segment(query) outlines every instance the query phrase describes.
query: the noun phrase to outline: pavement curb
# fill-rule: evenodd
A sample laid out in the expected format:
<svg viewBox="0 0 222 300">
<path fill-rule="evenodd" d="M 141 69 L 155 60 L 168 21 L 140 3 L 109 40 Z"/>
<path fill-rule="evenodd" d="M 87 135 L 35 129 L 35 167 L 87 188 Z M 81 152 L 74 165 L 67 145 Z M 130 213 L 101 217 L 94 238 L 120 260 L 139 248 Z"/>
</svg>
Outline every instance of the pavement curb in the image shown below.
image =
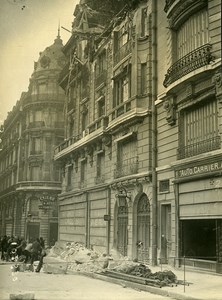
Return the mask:
<svg viewBox="0 0 222 300">
<path fill-rule="evenodd" d="M 126 287 L 139 290 L 148 292 L 159 295 L 173 298 L 179 300 L 202 300 L 202 299 L 181 294 L 169 291 L 170 290 L 165 290 L 162 288 L 158 288 L 131 282 L 120 279 L 119 279 L 108 277 L 102 274 L 99 274 L 87 272 L 75 271 L 68 270 L 66 274 L 80 275 L 109 282 L 120 285 L 124 287 Z"/>
</svg>

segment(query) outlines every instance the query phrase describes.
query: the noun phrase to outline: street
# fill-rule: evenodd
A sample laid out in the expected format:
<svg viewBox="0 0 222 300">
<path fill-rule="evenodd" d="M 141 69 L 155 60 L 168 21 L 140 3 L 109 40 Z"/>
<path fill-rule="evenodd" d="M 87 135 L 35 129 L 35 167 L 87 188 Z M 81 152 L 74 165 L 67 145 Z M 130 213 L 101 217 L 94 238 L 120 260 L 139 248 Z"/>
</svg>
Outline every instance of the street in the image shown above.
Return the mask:
<svg viewBox="0 0 222 300">
<path fill-rule="evenodd" d="M 129 288 L 116 284 L 96 279 L 94 279 L 79 275 L 57 274 L 49 274 L 41 272 L 40 273 L 30 272 L 12 272 L 10 265 L 0 265 L 0 300 L 6 300 L 10 299 L 10 294 L 17 294 L 34 293 L 37 300 L 48 300 L 52 299 L 63 300 L 69 299 L 70 300 L 134 300 L 157 300 L 172 299 L 170 298 L 157 295 Z"/>
</svg>

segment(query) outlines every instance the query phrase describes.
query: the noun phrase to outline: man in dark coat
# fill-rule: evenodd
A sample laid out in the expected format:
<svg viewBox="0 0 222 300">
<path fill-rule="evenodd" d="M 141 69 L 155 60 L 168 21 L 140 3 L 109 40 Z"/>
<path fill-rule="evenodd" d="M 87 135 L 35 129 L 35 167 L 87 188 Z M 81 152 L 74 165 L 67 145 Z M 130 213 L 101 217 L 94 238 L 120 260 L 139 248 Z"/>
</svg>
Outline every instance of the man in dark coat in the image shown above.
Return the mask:
<svg viewBox="0 0 222 300">
<path fill-rule="evenodd" d="M 31 264 L 33 264 L 33 262 L 39 260 L 39 256 L 40 256 L 42 250 L 39 239 L 38 238 L 32 243 L 31 254 Z"/>
</svg>

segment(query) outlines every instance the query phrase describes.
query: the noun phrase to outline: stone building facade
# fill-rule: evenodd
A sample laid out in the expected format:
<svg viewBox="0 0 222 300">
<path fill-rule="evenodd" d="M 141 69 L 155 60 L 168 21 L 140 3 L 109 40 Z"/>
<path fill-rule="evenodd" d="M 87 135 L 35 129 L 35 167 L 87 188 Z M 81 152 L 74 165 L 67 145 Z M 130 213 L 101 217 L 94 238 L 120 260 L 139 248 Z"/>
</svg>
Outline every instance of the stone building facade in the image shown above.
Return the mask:
<svg viewBox="0 0 222 300">
<path fill-rule="evenodd" d="M 42 54 L 31 79 L 29 92 L 23 95 L 6 121 L 2 134 L 4 146 L 0 154 L 2 178 L 1 199 L 2 207 L 10 207 L 4 203 L 21 203 L 19 215 L 12 204 L 11 214 L 34 226 L 40 219 L 45 221 L 45 225 L 39 228 L 47 228 L 52 220 L 59 221 L 58 239 L 62 242 L 78 242 L 102 252 L 109 253 L 114 250 L 133 259 L 154 264 L 165 263 L 181 265 L 181 257 L 186 257 L 186 264 L 222 273 L 222 213 L 221 200 L 222 196 L 221 171 L 222 167 L 221 136 L 221 102 L 221 6 L 219 0 L 151 0 L 131 1 L 114 16 L 110 11 L 99 10 L 99 5 L 91 7 L 87 0 L 81 0 L 75 9 L 71 37 L 62 49 L 63 54 L 58 56 L 58 72 L 50 69 L 47 49 Z M 50 90 L 51 86 L 45 84 L 51 74 L 58 76 L 57 98 L 42 97 L 40 102 L 37 95 L 41 92 Z M 12 157 L 5 160 L 8 142 L 14 151 L 13 157 L 19 157 L 18 166 L 8 163 Z M 40 215 L 28 218 L 33 196 L 38 206 Z M 4 212 L 1 216 L 2 224 L 9 228 L 7 232 L 15 230 Z M 22 137 L 15 144 L 6 141 L 10 131 Z M 58 195 L 58 218 L 53 219 L 53 200 Z M 34 143 L 40 135 L 42 140 L 43 153 L 36 153 L 41 149 Z M 62 126 L 57 126 L 55 122 L 65 121 L 64 141 Z M 27 226 L 21 227 L 21 233 L 28 232 Z M 61 112 L 65 92 L 64 116 Z M 48 148 L 54 151 L 54 163 Z M 59 171 L 62 177 L 61 188 L 59 184 Z M 52 106 L 51 98 L 59 100 Z M 39 184 L 39 178 L 44 178 L 44 183 Z M 15 180 L 14 186 L 6 181 Z M 37 113 L 40 106 L 42 114 Z M 29 151 L 35 151 L 34 157 Z"/>
<path fill-rule="evenodd" d="M 221 136 L 221 90 L 221 1 L 211 1 L 166 1 L 164 10 L 167 18 L 164 28 L 164 43 L 168 47 L 164 49 L 167 58 L 164 62 L 158 57 L 159 69 L 159 86 L 157 106 L 157 138 L 158 154 L 157 173 L 159 224 L 159 239 L 160 251 L 163 261 L 173 261 L 178 264 L 178 257 L 186 256 L 189 265 L 214 271 L 221 272 L 222 248 L 222 232 L 221 228 L 222 216 L 222 184 L 221 171 L 222 167 Z M 159 55 L 162 55 L 161 48 L 158 47 Z M 160 39 L 159 44 L 163 43 Z"/>
<path fill-rule="evenodd" d="M 22 93 L 21 97 L 9 114 L 3 125 L 1 132 L 0 171 L 0 187 L 1 235 L 4 235 L 24 237 L 29 240 L 42 236 L 45 240 L 47 245 L 51 244 L 57 240 L 58 232 L 58 200 L 57 196 L 61 189 L 61 185 L 60 166 L 53 161 L 54 149 L 64 138 L 64 123 L 63 110 L 65 94 L 63 90 L 57 83 L 58 76 L 66 61 L 65 55 L 61 52 L 63 45 L 59 35 L 58 35 L 53 44 L 40 53 L 39 59 L 34 66 L 34 71 L 30 79 L 29 87 L 27 92 Z"/>
<path fill-rule="evenodd" d="M 74 13 L 74 20 L 71 38 L 64 47 L 64 52 L 71 62 L 65 67 L 60 76 L 60 84 L 66 91 L 66 140 L 55 149 L 55 160 L 63 163 L 63 177 L 62 192 L 59 196 L 59 240 L 64 241 L 76 241 L 104 252 L 110 252 L 113 248 L 123 255 L 150 262 L 152 250 L 152 223 L 151 140 L 151 96 L 150 92 L 152 75 L 150 59 L 151 53 L 151 12 L 145 0 L 132 9 L 128 7 L 119 12 L 118 17 L 110 21 L 108 16 L 104 17 L 101 13 L 92 10 L 84 3 L 78 5 Z M 143 246 L 139 247 L 137 242 L 142 242 Z M 106 26 L 109 21 L 111 26 Z"/>
<path fill-rule="evenodd" d="M 63 184 L 59 204 L 60 223 L 59 230 L 60 241 L 76 241 L 84 243 L 88 247 L 95 247 L 104 252 L 114 249 L 126 256 L 155 264 L 161 262 L 177 265 L 181 264 L 180 257 L 187 256 L 187 264 L 220 272 L 221 252 L 221 221 L 222 214 L 220 206 L 221 188 L 221 49 L 220 3 L 216 0 L 182 1 L 167 0 L 169 1 L 135 1 L 133 6 L 124 9 L 103 28 L 104 22 L 94 27 L 87 16 L 87 7 L 82 0 L 75 13 L 72 36 L 63 49 L 71 63 L 61 72 L 60 85 L 67 91 L 66 108 L 66 139 L 55 151 L 55 160 L 63 163 Z"/>
</svg>

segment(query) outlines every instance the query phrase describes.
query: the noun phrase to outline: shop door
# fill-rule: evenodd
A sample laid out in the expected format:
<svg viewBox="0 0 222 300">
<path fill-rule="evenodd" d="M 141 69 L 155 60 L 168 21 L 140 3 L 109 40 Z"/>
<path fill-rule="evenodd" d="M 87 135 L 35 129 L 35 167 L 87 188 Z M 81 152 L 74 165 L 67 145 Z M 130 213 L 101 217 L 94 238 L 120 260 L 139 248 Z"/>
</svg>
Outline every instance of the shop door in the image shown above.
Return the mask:
<svg viewBox="0 0 222 300">
<path fill-rule="evenodd" d="M 27 240 L 29 241 L 33 241 L 37 238 L 39 238 L 39 235 L 40 227 L 39 223 L 28 223 L 27 226 Z"/>
<path fill-rule="evenodd" d="M 161 230 L 161 262 L 164 263 L 168 263 L 169 255 L 170 257 L 171 247 L 171 205 L 162 205 L 161 212 L 161 219 L 162 223 Z"/>
<path fill-rule="evenodd" d="M 137 257 L 138 261 L 149 261 L 149 257 L 150 231 L 150 207 L 148 199 L 146 195 L 143 195 L 140 199 L 137 206 Z"/>
<path fill-rule="evenodd" d="M 49 245 L 52 246 L 53 246 L 58 239 L 58 223 L 50 223 L 50 230 L 49 241 Z"/>
<path fill-rule="evenodd" d="M 124 206 L 120 206 L 118 207 L 117 220 L 118 223 L 117 228 L 117 248 L 118 252 L 124 256 L 128 255 L 127 254 L 127 250 L 128 234 L 128 210 L 126 200 Z"/>
</svg>

